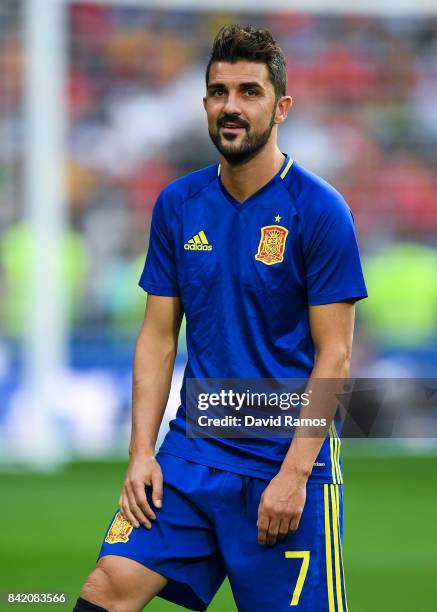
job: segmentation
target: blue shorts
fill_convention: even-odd
[[[169,581],[159,595],[164,598],[192,610],[205,610],[227,575],[239,612],[273,611],[278,612],[295,609],[301,612],[347,612],[341,546],[343,526],[342,485],[308,483],[306,502],[298,530],[273,546],[259,544],[257,540],[257,515],[260,498],[269,481],[212,468],[168,454],[160,453],[156,456],[163,470],[164,484],[163,508],[155,510],[157,517],[150,530],[143,527],[134,528],[116,513],[108,528],[99,556],[116,555],[130,558],[165,576]],[[146,492],[150,503],[150,491]]]

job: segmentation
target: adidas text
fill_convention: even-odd
[[[212,245],[206,244],[193,244],[185,243],[184,245],[184,249],[187,250],[205,251],[209,251],[213,249]]]

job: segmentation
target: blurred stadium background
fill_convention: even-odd
[[[209,141],[201,99],[204,89],[204,71],[213,37],[222,24],[235,21],[272,29],[288,58],[289,92],[294,98],[294,109],[280,132],[281,149],[334,184],[347,198],[356,220],[370,300],[359,305],[353,364],[355,376],[437,378],[437,6],[425,1],[379,2],[265,2],[262,8],[244,0],[204,2],[125,0],[76,2],[56,0],[0,0],[0,481],[8,538],[0,563],[0,590],[66,591],[74,598],[97,553],[101,537],[117,501],[126,462],[129,435],[131,367],[135,339],[144,313],[145,296],[137,285],[147,247],[151,209],[158,193],[171,179],[215,161],[217,153]],[[435,439],[346,443],[345,459],[347,516],[345,550],[351,611],[432,610],[435,604],[437,567],[435,518],[437,509]],[[178,405],[178,387],[186,355],[182,332],[175,380],[162,432]],[[226,586],[210,609],[235,610]],[[157,602],[149,609],[170,610],[176,606]]]

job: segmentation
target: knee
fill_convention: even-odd
[[[117,578],[114,572],[99,560],[96,567],[90,574],[82,588],[80,593],[80,597],[97,605],[107,609],[111,612],[117,612],[123,609],[125,596],[123,590],[117,582]]]

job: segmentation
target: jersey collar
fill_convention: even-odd
[[[243,202],[241,202],[236,199],[227,191],[222,182],[221,177],[221,164],[218,162],[217,169],[217,176],[219,185],[222,192],[226,199],[237,208],[241,209],[253,200],[255,199],[275,183],[279,181],[284,180],[293,164],[294,160],[287,154],[283,153],[285,157],[283,164],[277,174],[273,176],[270,180],[253,194]]]

